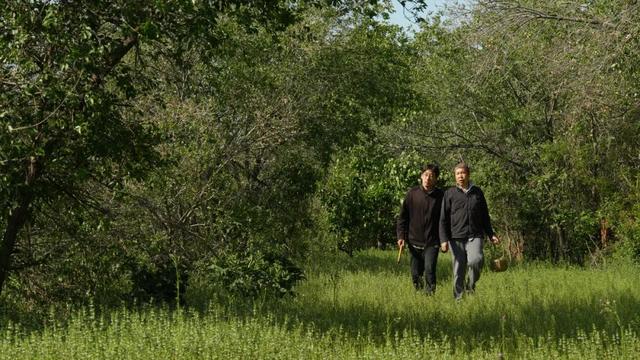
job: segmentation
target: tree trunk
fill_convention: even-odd
[[[565,261],[566,261],[566,254],[565,233],[563,228],[561,225],[557,225],[557,235],[558,239],[557,243],[558,249],[557,247],[558,260]]]
[[[11,265],[11,255],[13,254],[17,240],[18,234],[28,219],[30,199],[26,198],[21,201],[21,203],[11,214],[8,219],[6,228],[2,238],[2,242],[0,245],[0,295],[4,287],[4,283],[9,274]]]
[[[33,197],[33,193],[29,191],[29,187],[35,179],[37,174],[37,161],[35,157],[31,157],[27,166],[25,182],[26,186],[18,191],[17,198],[18,206],[11,211],[6,223],[6,227],[2,239],[0,246],[0,296],[11,269],[11,257],[14,252],[19,232],[25,225],[29,217],[30,207]]]

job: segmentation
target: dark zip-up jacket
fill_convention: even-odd
[[[439,234],[440,211],[444,192],[440,189],[436,188],[428,192],[421,186],[417,186],[412,188],[408,191],[402,204],[397,222],[397,238],[407,241],[412,245],[422,247],[440,245]]]
[[[491,224],[487,203],[482,190],[476,186],[472,185],[466,194],[459,187],[451,187],[445,191],[440,219],[440,238],[442,242],[449,241],[453,239],[468,239],[474,237],[481,237],[485,236],[492,237],[494,234]]]

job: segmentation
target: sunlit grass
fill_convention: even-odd
[[[203,313],[193,310],[171,311],[165,308],[149,307],[139,311],[121,310],[98,316],[91,308],[79,311],[64,325],[50,323],[41,331],[28,331],[15,324],[6,326],[0,335],[0,359],[108,359],[297,358],[445,358],[496,359],[502,354],[505,358],[564,358],[603,359],[636,358],[640,352],[640,292],[637,288],[637,268],[630,265],[619,265],[597,270],[539,265],[512,267],[505,273],[484,272],[476,293],[460,302],[453,301],[449,255],[440,256],[437,293],[429,298],[413,290],[409,279],[408,258],[396,265],[394,252],[372,250],[358,254],[353,258],[340,255],[327,256],[321,263],[308,267],[308,279],[297,288],[298,297],[272,302],[259,302],[249,307],[235,306],[231,308],[212,307]]]

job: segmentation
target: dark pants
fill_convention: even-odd
[[[436,289],[436,267],[439,251],[439,247],[435,246],[429,246],[422,249],[416,248],[410,244],[408,247],[411,254],[411,268],[412,280],[415,288],[418,290],[424,289],[427,294],[433,294]],[[423,273],[426,281],[426,286],[424,286],[423,279]]]

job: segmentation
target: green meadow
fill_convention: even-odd
[[[640,359],[640,0],[551,1],[533,0],[91,0],[0,0],[0,359],[46,359]],[[423,165],[438,164],[437,188],[456,186],[455,169],[462,161],[485,198],[493,227],[504,247],[490,250],[523,259],[504,272],[484,271],[475,294],[453,301],[451,254],[440,254],[437,292],[429,297],[412,289],[407,253],[397,264],[397,251],[373,249],[376,243],[411,239],[397,220],[408,189],[420,185]],[[395,13],[414,23],[413,30],[390,21]],[[483,216],[483,233],[491,233]]]
[[[308,267],[306,280],[297,287],[297,295],[274,301],[237,302],[223,306],[189,306],[179,309],[154,306],[106,311],[90,308],[75,310],[66,321],[50,320],[40,330],[25,329],[16,324],[4,323],[0,338],[0,359],[223,359],[232,358],[297,359],[355,358],[376,359],[392,357],[399,358],[539,359],[560,358],[603,359],[633,359],[640,353],[640,291],[637,286],[637,266],[630,264],[611,264],[597,269],[541,264],[511,266],[506,272],[494,273],[486,269],[475,294],[455,303],[451,290],[451,262],[448,254],[441,255],[438,270],[438,290],[434,296],[428,297],[413,290],[409,278],[408,256],[397,265],[394,251],[367,250],[350,257],[343,255],[328,255],[320,263]]]

